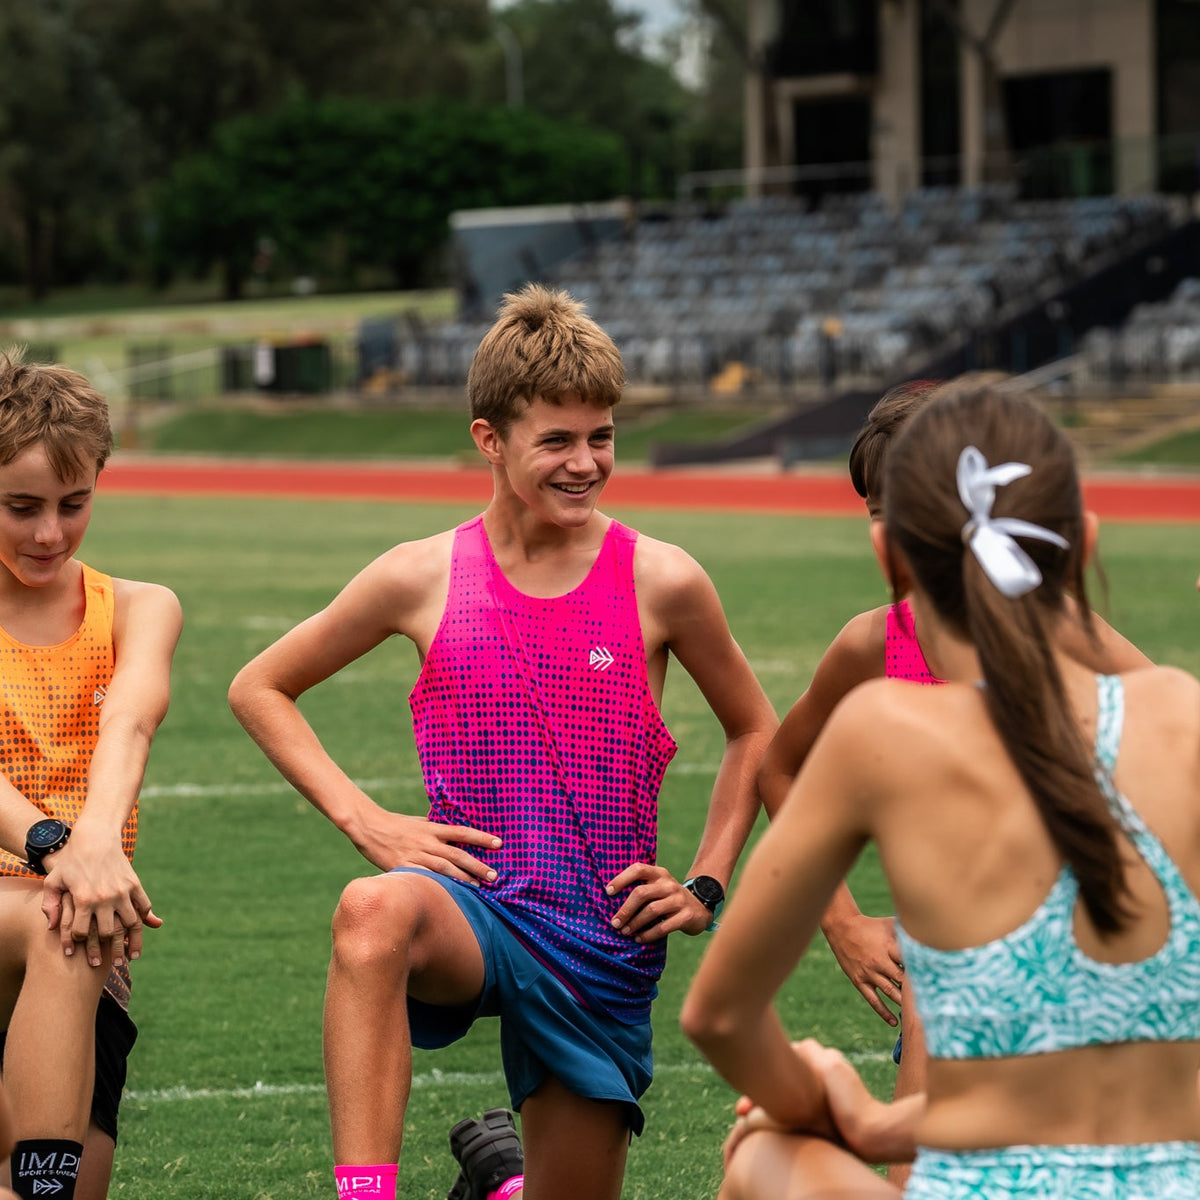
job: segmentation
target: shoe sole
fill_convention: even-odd
[[[514,1175],[521,1173],[523,1168],[523,1151],[512,1114],[507,1109],[499,1108],[486,1111],[481,1122],[469,1119],[460,1122],[451,1129],[449,1137],[451,1150],[462,1169],[446,1200],[484,1200],[488,1192],[494,1190]],[[477,1180],[483,1191],[477,1196],[473,1195],[470,1179]]]

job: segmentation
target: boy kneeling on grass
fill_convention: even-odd
[[[141,955],[143,928],[161,925],[132,865],[139,793],[152,739],[168,707],[171,662],[183,620],[175,594],[160,585],[110,578],[75,558],[90,521],[97,478],[113,446],[106,402],[82,376],[65,368],[27,364],[11,352],[0,356],[0,724],[5,732],[0,745],[0,1017],[4,1083],[16,1118],[11,1183],[19,1197],[98,1200],[106,1195],[117,1135],[117,1110],[136,1029],[128,1015],[129,961]]]
[[[638,534],[596,509],[613,467],[613,412],[624,382],[620,355],[611,340],[567,294],[532,286],[509,298],[476,354],[468,383],[474,443],[492,470],[494,495],[485,512],[457,528],[393,548],[367,567],[328,606],[264,651],[234,681],[229,698],[239,719],[289,781],[338,826],[381,873],[349,884],[337,908],[325,1012],[325,1059],[339,1197],[392,1199],[411,1080],[411,1046],[443,1047],[463,1036],[478,1016],[497,1016],[511,1105],[521,1113],[524,1151],[505,1109],[455,1127],[450,1141],[462,1171],[448,1194],[455,1200],[526,1196],[531,1200],[617,1200],[630,1136],[643,1128],[639,1098],[651,1080],[650,1009],[671,932],[709,929],[758,810],[754,772],[777,721],[732,635],[711,580],[683,550]],[[422,817],[383,811],[333,762],[296,706],[297,697],[398,632],[416,644],[422,667],[410,700],[430,808]],[[659,713],[669,650],[697,682],[727,738],[700,845],[684,882],[656,863],[657,793],[676,746]]]

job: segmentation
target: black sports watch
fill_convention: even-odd
[[[47,872],[43,861],[46,856],[62,848],[70,838],[71,828],[62,821],[55,818],[45,818],[34,823],[26,833],[25,854],[27,864],[36,874],[45,876]]]
[[[694,895],[712,914],[712,919],[707,929],[712,930],[717,929],[717,919],[723,907],[725,899],[725,888],[715,877],[701,875],[686,880],[682,886]]]

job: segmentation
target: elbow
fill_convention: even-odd
[[[757,770],[755,780],[757,793],[761,804],[770,813],[768,799],[772,793],[772,782],[774,774],[765,758]]]
[[[686,998],[680,1014],[680,1027],[685,1036],[703,1053],[707,1056],[729,1039],[736,1029],[737,1023],[732,1014],[724,1011],[710,1000],[698,995],[694,988]]]
[[[252,704],[251,697],[254,689],[248,675],[247,668],[242,668],[230,683],[227,694],[227,701],[236,718],[244,725],[246,716]]]
[[[767,763],[758,772],[756,782],[759,801],[769,820],[773,820],[781,805],[782,798],[788,789],[791,780]]]

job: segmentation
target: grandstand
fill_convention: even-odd
[[[831,195],[811,210],[804,198],[785,196],[738,200],[723,206],[684,204],[652,212],[607,240],[599,240],[542,273],[582,299],[619,342],[633,383],[701,389],[733,361],[784,395],[794,387],[811,396],[834,383],[865,387],[917,368],[946,350],[965,330],[986,328],[1041,303],[1168,232],[1185,218],[1180,207],[1163,196],[1108,196],[1063,200],[1021,200],[1012,186],[989,185],[973,189],[930,188],[911,192],[895,207],[877,193]],[[409,381],[430,386],[460,383],[487,321],[459,320],[434,329],[411,330],[400,346],[400,366]]]
[[[464,220],[489,258],[460,238],[463,316],[438,328],[407,328],[397,340],[398,375],[410,384],[458,388],[500,293],[535,276],[583,297],[623,350],[633,393],[687,404],[746,389],[788,411],[783,419],[704,455],[819,454],[849,438],[870,399],[898,379],[991,367],[1111,398],[1151,376],[1177,380],[1200,370],[1196,312],[1200,234],[1192,199],[1200,188],[1200,25],[1188,0],[748,0],[746,158],[742,169],[684,178],[675,203],[577,213],[571,253],[552,255],[549,232],[511,213],[496,222],[516,231],[505,254],[483,222]],[[696,451],[667,448],[657,461],[681,462]],[[571,232],[558,214],[555,240]]]
[[[1167,300],[1136,305],[1125,324],[1113,329],[1099,327],[1088,332],[1081,347],[1082,368],[1090,381],[1114,380],[1148,382],[1186,381],[1200,383],[1200,277],[1188,276],[1179,283]]]

